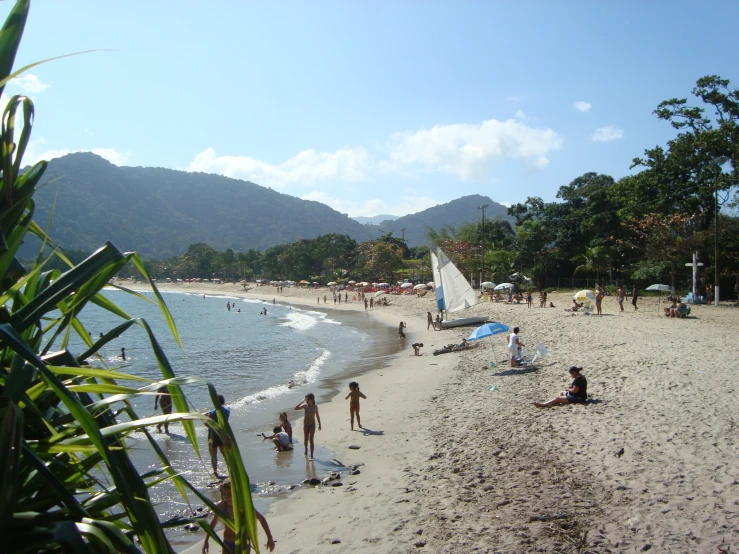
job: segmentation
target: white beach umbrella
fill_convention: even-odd
[[[405,289],[413,287],[412,283],[403,283],[403,284],[399,286],[401,286],[401,288]]]
[[[502,283],[494,287],[495,292],[496,291],[506,289],[510,289],[514,288],[514,285],[510,283]]]
[[[658,312],[661,305],[661,292],[664,291],[672,292],[672,288],[670,286],[663,284],[653,284],[646,288],[647,291],[659,291],[659,297]]]
[[[590,307],[596,301],[595,296],[593,292],[589,290],[581,290],[574,295],[573,298],[576,302],[583,302],[586,306]]]
[[[352,280],[351,280],[347,282],[349,283],[348,284],[352,285],[356,284],[356,281]]]
[[[669,286],[664,284],[653,284],[646,288],[647,291],[667,291],[671,292],[672,290],[673,289]]]
[[[385,294],[386,294],[385,291],[378,291],[373,294],[373,298],[376,298]]]
[[[359,285],[360,286],[364,287],[369,286],[369,283],[367,282],[360,282]]]
[[[428,282],[427,285],[428,287],[435,288],[435,283],[433,282]]]
[[[419,284],[413,287],[414,290],[427,289],[428,285],[424,284]]]
[[[488,281],[486,282],[481,283],[481,288],[485,289],[488,288],[493,288],[497,285],[493,282]]]
[[[391,286],[387,283],[380,283],[376,286],[381,287],[388,287]]]
[[[332,281],[332,282],[327,283],[327,286],[334,286],[338,283]]]

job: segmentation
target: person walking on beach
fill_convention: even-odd
[[[324,304],[328,303],[327,302],[327,297],[328,296],[324,295],[323,300],[324,300]]]
[[[431,312],[427,312],[427,330],[429,330],[432,326],[436,331],[436,326],[433,319]]]
[[[619,306],[620,312],[624,312],[623,305],[624,300],[626,294],[623,285],[619,285],[617,291],[617,302]]]
[[[374,306],[374,298],[370,298],[369,305],[370,309],[372,310]]]
[[[543,403],[535,402],[534,405],[539,408],[551,407],[560,404],[583,404],[587,402],[587,381],[585,377],[581,375],[582,367],[571,366],[569,372],[573,380],[566,390],[559,393],[559,395],[548,401]]]
[[[213,472],[216,478],[221,478],[217,471],[218,465],[217,459],[218,451],[220,450],[223,456],[223,442],[219,434],[209,426],[208,429],[208,446]],[[222,395],[218,395],[218,400],[225,417],[227,421],[230,416],[230,410],[225,407],[225,399]],[[216,422],[218,421],[217,410],[213,409],[206,413],[207,417]]]
[[[637,304],[638,296],[638,290],[636,286],[634,286],[632,292],[632,300],[631,302],[635,310],[638,310]]]
[[[300,403],[293,409],[304,409],[304,437],[305,455],[308,456],[308,447],[310,443],[310,461],[313,461],[314,453],[314,437],[316,429],[316,422],[317,420],[318,430],[321,431],[321,421],[317,406],[315,403],[315,397],[313,393],[308,393]]]
[[[221,501],[216,504],[228,517],[233,520],[232,497],[230,478],[223,480],[220,487],[221,497]],[[225,526],[223,533],[223,542],[226,547],[222,550],[223,554],[231,554],[236,551],[235,538],[235,533],[229,526]],[[254,509],[256,519],[259,521],[268,539],[266,545],[267,549],[272,553],[275,545],[267,520],[260,512]],[[209,543],[210,535],[206,534],[205,540],[202,550],[202,554],[207,554],[209,550]],[[216,513],[210,523],[210,527],[214,530],[219,520],[219,516]],[[251,552],[251,544],[246,544],[246,552]]]
[[[508,337],[508,348],[510,356],[510,367],[515,369],[516,365],[516,357],[521,347],[525,346],[520,340],[518,336],[519,331],[519,327],[515,327],[512,332]]]
[[[596,296],[595,294],[596,302],[596,311],[597,315],[602,315],[602,302],[604,295],[604,291],[598,283],[596,286]]]
[[[154,410],[156,411],[158,405],[160,406],[164,415],[168,415],[172,413],[172,402],[171,397],[169,394],[168,386],[164,385],[158,389],[155,398]],[[168,422],[164,422],[165,434],[169,435],[168,426]],[[161,434],[161,428],[162,424],[161,423],[157,425],[157,432]]]
[[[366,298],[364,300],[364,309],[367,310],[368,308],[368,302]]]
[[[402,320],[399,324],[398,331],[399,338],[405,338],[404,329],[405,327],[406,329],[406,325]]]
[[[532,308],[533,306],[533,299],[531,291],[528,291],[526,298],[527,306],[528,308]]]
[[[358,383],[352,380],[349,384],[350,393],[344,399],[350,399],[350,410],[351,430],[354,431],[354,418],[356,413],[357,424],[360,429],[362,428],[360,418],[360,398],[367,398],[364,394],[360,392]]]
[[[348,301],[348,292],[345,292],[345,303],[349,302]]]

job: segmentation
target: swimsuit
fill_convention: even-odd
[[[353,402],[355,401],[350,401],[350,411],[353,412],[359,413],[360,409],[360,405],[359,401]]]
[[[312,424],[304,424],[304,431],[306,432],[310,432],[315,430],[316,424],[314,423]]]

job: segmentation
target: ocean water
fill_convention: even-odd
[[[165,300],[173,315],[183,343],[182,350],[177,346],[157,306],[119,290],[106,290],[104,294],[131,315],[145,319],[151,325],[177,376],[192,375],[208,379],[224,397],[231,412],[230,422],[252,483],[253,496],[258,509],[266,509],[270,500],[279,497],[308,477],[322,477],[329,469],[336,469],[335,453],[321,447],[320,431],[316,435],[315,461],[309,464],[303,453],[302,432],[295,420],[299,415],[292,408],[309,392],[314,392],[319,403],[347,386],[348,381],[364,372],[387,365],[399,349],[395,329],[376,321],[363,311],[349,312],[315,309],[223,296],[163,293]],[[194,455],[180,424],[170,424],[170,436],[155,433],[156,439],[175,467],[195,485],[217,500],[217,484],[212,476],[206,441],[207,431],[203,425],[197,425],[201,458]],[[162,379],[145,330],[134,325],[123,337],[109,343],[100,352],[107,366],[153,379]],[[196,499],[189,506],[169,483],[163,483],[152,490],[151,495],[163,520],[199,507]],[[256,434],[271,431],[281,411],[287,411],[294,426],[295,451],[278,453]],[[120,319],[95,306],[89,306],[79,318],[94,338],[121,323]],[[133,458],[141,470],[157,467],[158,461],[151,456],[143,434],[134,434],[129,442]],[[212,409],[205,384],[185,385],[184,391],[194,411]],[[134,407],[140,417],[154,414],[153,396],[135,402]],[[175,531],[175,542],[184,545],[198,539],[202,533],[189,537]],[[79,341],[70,345],[73,353],[82,348]],[[337,425],[341,422],[322,421],[324,426]],[[121,348],[125,348],[126,362],[120,358]],[[227,301],[234,305],[230,311],[226,307]],[[225,466],[221,464],[220,472],[225,474]],[[268,315],[259,314],[265,308]]]

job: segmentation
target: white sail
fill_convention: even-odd
[[[451,261],[439,248],[431,252],[432,268],[436,285],[437,304],[440,310],[445,310],[449,313],[458,312],[480,303],[480,299],[466,279]]]

